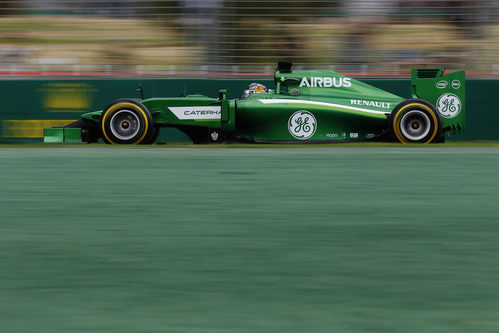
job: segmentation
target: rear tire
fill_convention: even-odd
[[[390,121],[390,129],[393,136],[396,140],[402,143],[428,143],[438,141],[442,136],[442,123],[441,118],[435,107],[426,101],[421,99],[409,99],[397,105],[391,114]]]
[[[139,144],[151,139],[154,131],[154,128],[151,114],[144,105],[136,100],[128,99],[120,99],[112,103],[104,110],[100,119],[100,127],[104,141],[111,144]]]

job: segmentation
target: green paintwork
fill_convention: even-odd
[[[465,87],[466,83],[465,76],[465,72],[461,71],[443,75],[443,70],[438,71],[434,78],[424,78],[427,74],[423,70],[413,69],[411,77],[412,96],[416,98],[422,98],[433,104],[441,112],[443,128],[454,133],[458,133],[465,130],[465,114],[466,104]],[[452,117],[449,116],[454,114],[447,109],[455,108],[454,113],[458,112],[456,116]],[[446,96],[457,96],[458,99],[453,98],[446,100]],[[445,105],[447,103],[450,105]]]
[[[349,78],[333,71],[323,70],[318,70],[314,71],[295,71],[282,73],[278,71],[275,73],[274,80],[279,90],[279,86],[287,88],[289,94],[292,89],[298,89],[301,96],[307,96],[315,98],[330,98],[332,97],[348,99],[352,98],[357,99],[362,96],[365,99],[381,101],[385,101],[396,100],[400,101],[402,98],[393,94],[354,79]]]
[[[387,127],[387,117],[395,106],[404,100],[403,98],[342,75],[332,71],[305,71],[283,72],[277,71],[275,75],[277,90],[264,94],[253,94],[246,100],[237,102],[237,129],[240,134],[258,141],[342,141],[349,140],[356,141],[376,138],[385,132]],[[316,129],[312,136],[306,135],[302,138],[297,138],[292,135],[288,123],[293,114],[299,111],[307,111],[315,117]]]
[[[81,118],[87,119],[90,120],[95,121],[97,122],[100,117],[101,113],[102,115],[102,110],[98,110],[100,111],[97,111],[86,113],[82,115],[81,114]]]
[[[81,143],[82,141],[81,128],[46,128],[44,131],[44,143]]]
[[[78,128],[64,128],[64,142],[67,143],[78,143],[82,142],[81,130]]]
[[[294,97],[271,93],[264,96],[253,95],[250,99],[238,103],[236,123],[238,124],[238,131],[244,136],[253,138],[257,141],[299,141],[291,135],[288,126],[288,121],[294,113],[302,110],[307,111],[314,115],[317,128],[314,134],[309,138],[302,141],[363,140],[376,137],[386,128],[387,117],[384,112],[390,113],[390,109],[377,113],[370,113],[349,109],[344,100],[322,98],[313,100],[306,100]],[[271,104],[264,104],[266,102]]]
[[[48,128],[44,129],[44,143],[64,143],[64,129],[62,128]]]
[[[255,93],[243,100],[227,100],[227,90],[220,90],[218,98],[212,98],[201,95],[171,98],[156,97],[142,100],[141,103],[151,112],[155,126],[185,128],[204,131],[208,128],[223,130],[237,140],[246,140],[258,142],[314,142],[361,141],[379,138],[388,133],[390,113],[404,98],[335,72],[326,70],[306,71],[276,70],[274,78],[276,89],[261,93]],[[465,104],[465,84],[464,71],[443,76],[443,70],[414,70],[412,74],[412,87],[413,97],[423,98],[439,108],[438,103],[451,108],[459,107],[460,111],[454,118],[442,117],[444,130],[459,132],[464,130]],[[98,123],[101,111],[84,114],[82,117]]]

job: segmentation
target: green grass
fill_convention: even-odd
[[[461,144],[426,146],[375,145],[295,146],[245,146],[195,147],[190,145],[141,147],[0,145],[0,332],[495,332],[499,331],[499,146],[493,143],[468,146]]]

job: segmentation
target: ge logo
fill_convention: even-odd
[[[453,118],[457,116],[461,110],[462,104],[460,100],[456,95],[449,93],[441,95],[437,102],[437,107],[440,114],[445,118]]]
[[[295,138],[299,140],[305,140],[309,138],[314,134],[316,130],[317,124],[316,120],[312,113],[302,110],[303,111],[298,111],[293,114],[289,119],[288,124],[288,129],[291,135]]]

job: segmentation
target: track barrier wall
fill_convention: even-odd
[[[138,88],[141,83],[145,98],[156,97],[174,97],[192,94],[200,94],[216,97],[219,89],[229,89],[228,98],[239,98],[246,86],[252,82],[260,82],[270,87],[274,87],[273,80],[237,79],[186,79],[134,78],[130,79],[50,79],[44,80],[12,79],[0,80],[0,87],[3,102],[0,111],[0,143],[17,142],[42,142],[43,128],[64,125],[78,119],[80,114],[91,111],[100,110],[117,98],[138,98],[140,94]],[[467,128],[465,133],[446,138],[453,141],[482,140],[499,140],[499,111],[496,106],[495,93],[499,91],[499,80],[467,79]],[[411,89],[410,79],[364,79],[363,81],[403,97],[409,98]],[[175,129],[162,129],[159,141],[188,141],[187,137]]]

